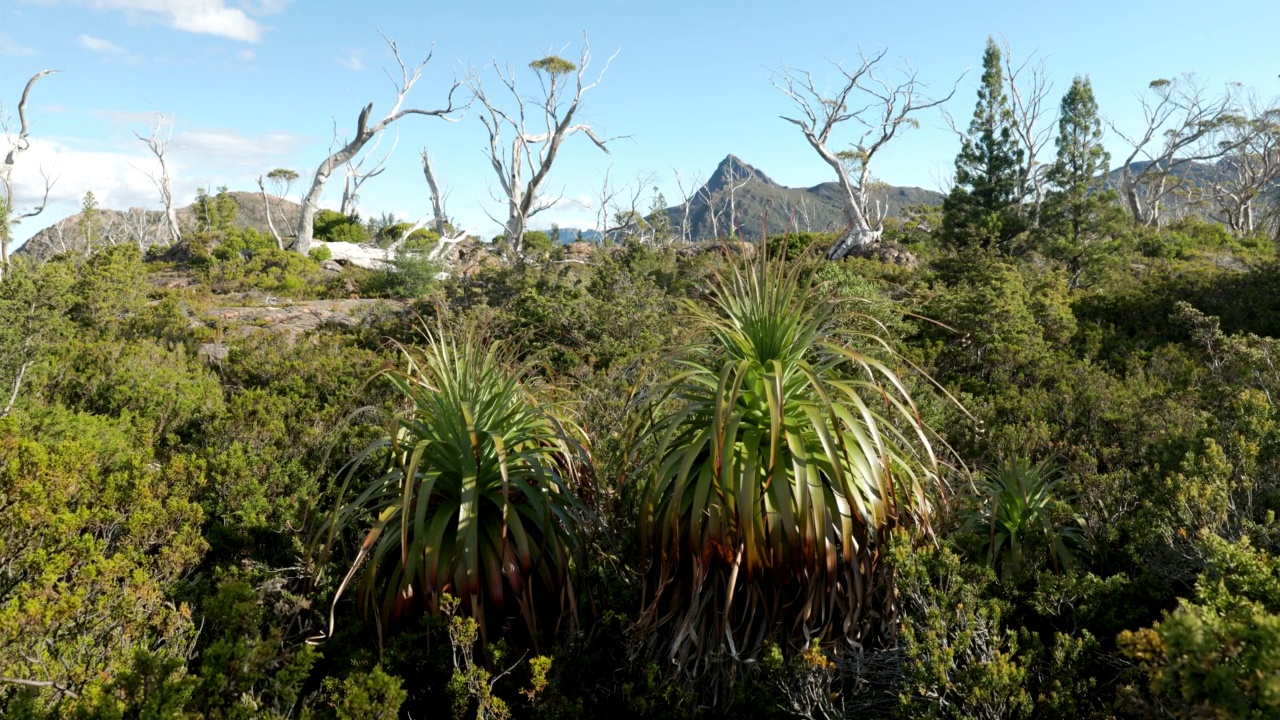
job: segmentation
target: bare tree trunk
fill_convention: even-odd
[[[181,234],[176,207],[173,199],[171,175],[167,164],[167,147],[171,137],[173,127],[171,123],[165,133],[165,117],[158,114],[155,125],[149,137],[143,137],[135,132],[135,136],[146,144],[158,161],[160,174],[158,178],[152,173],[146,173],[161,195],[171,245],[177,245],[181,239]]]
[[[270,199],[265,187],[263,176],[259,175],[257,180],[264,202],[267,224],[277,244],[277,248],[283,250],[284,246],[283,241],[273,222],[271,211]]]
[[[4,193],[0,200],[3,205],[0,209],[0,278],[9,265],[10,226],[18,221],[39,215],[45,208],[53,182],[46,174],[44,197],[38,206],[25,214],[15,215],[14,195],[12,181],[12,173],[18,157],[29,148],[29,124],[26,111],[30,93],[36,82],[45,76],[59,72],[59,70],[43,70],[32,76],[25,86],[18,105],[19,131],[16,138],[11,138],[8,122],[0,123],[5,135],[10,141],[10,149],[0,167],[0,189]]]
[[[433,214],[433,228],[442,241],[446,234],[448,220],[445,208],[445,200],[439,188],[427,148],[425,146],[421,152],[423,172],[429,188]]]
[[[448,116],[453,110],[454,95],[461,83],[455,79],[454,83],[448,94],[448,106],[442,109],[426,110],[415,108],[401,109],[405,97],[420,77],[422,70],[432,58],[432,53],[411,71],[405,65],[395,42],[386,40],[393,52],[401,71],[401,82],[397,97],[389,113],[377,123],[369,124],[374,103],[369,103],[358,116],[356,130],[352,140],[322,161],[316,170],[310,190],[303,198],[299,221],[292,249],[303,254],[308,253],[313,239],[315,216],[326,184],[334,171],[354,158],[366,144],[391,124],[407,115],[413,114],[435,117],[452,122],[457,120]]]

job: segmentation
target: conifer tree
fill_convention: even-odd
[[[1056,160],[1048,171],[1047,178],[1050,188],[1045,200],[1042,225],[1047,238],[1046,253],[1066,261],[1073,286],[1077,285],[1083,272],[1097,257],[1104,240],[1122,219],[1115,192],[1105,186],[1111,157],[1102,144],[1103,130],[1091,84],[1087,77],[1077,76],[1061,102]]]
[[[955,186],[944,202],[943,237],[954,246],[976,245],[1006,249],[1010,240],[1025,229],[1025,222],[1019,212],[1020,169],[1023,162],[1023,152],[1013,131],[1013,116],[1005,91],[1000,48],[989,36],[983,62],[984,69],[974,115],[956,160]]]

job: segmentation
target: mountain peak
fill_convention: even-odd
[[[728,154],[720,163],[705,185],[712,194],[733,185],[739,184],[746,180],[774,187],[780,187],[765,174],[732,154]]]

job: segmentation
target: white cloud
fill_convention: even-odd
[[[0,32],[0,56],[29,56],[35,54],[35,49],[21,45],[16,42],[6,34]]]
[[[131,21],[143,23],[159,22],[179,31],[222,37],[236,41],[258,43],[262,38],[265,28],[242,8],[228,6],[226,0],[26,0],[45,5],[70,4],[86,6],[99,10],[123,12]],[[247,4],[250,10],[259,16],[282,11],[287,4],[281,0],[261,0]]]
[[[56,179],[49,195],[49,206],[46,212],[25,222],[17,228],[17,237],[25,238],[78,209],[85,193],[92,191],[102,207],[126,209],[137,206],[156,206],[157,200],[156,191],[150,180],[132,166],[150,169],[151,160],[141,153],[109,152],[80,150],[64,143],[36,137],[16,164],[13,172],[15,203],[19,212],[28,211],[40,202],[44,192],[43,172]]]
[[[44,213],[15,227],[15,240],[23,241],[38,231],[79,210],[84,193],[92,191],[101,207],[122,210],[132,207],[159,208],[159,196],[148,174],[156,169],[156,162],[141,142],[117,151],[83,150],[79,141],[32,137],[30,148],[20,156],[13,173],[15,200],[19,212],[28,211],[39,203],[44,191],[43,171],[57,180],[50,193],[48,207]],[[169,153],[176,200],[182,205],[191,203],[197,187],[227,185],[234,189],[251,190],[255,177],[266,169],[285,162],[288,154],[301,145],[302,139],[289,133],[276,132],[250,136],[224,130],[194,130],[189,132],[175,132],[169,147]],[[137,116],[141,119],[142,113],[98,111],[97,115]],[[8,152],[8,146],[0,136],[0,156]],[[145,113],[145,122],[153,122],[154,115]]]
[[[359,50],[351,50],[337,56],[336,61],[340,66],[356,71],[363,71],[366,67],[362,59],[363,51]]]
[[[245,49],[238,53],[238,58],[243,62],[252,62],[256,57],[256,52],[250,49]]]
[[[126,55],[128,51],[124,48],[114,44],[107,40],[93,37],[86,34],[82,34],[77,37],[77,41],[79,45],[93,52],[110,55]]]

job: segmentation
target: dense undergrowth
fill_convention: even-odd
[[[717,279],[753,266],[725,252],[684,253],[632,244],[592,252],[587,263],[515,262],[409,287],[355,268],[336,275],[257,236],[225,234],[184,261],[145,259],[127,246],[10,269],[0,286],[0,387],[18,390],[0,426],[0,711],[11,718],[166,718],[683,717],[699,714],[762,717],[1269,717],[1280,711],[1280,485],[1280,416],[1275,405],[1280,272],[1269,243],[1236,240],[1198,221],[1122,235],[1082,283],[1035,248],[951,248],[907,221],[886,234],[920,259],[913,269],[864,259],[827,263],[816,252],[831,236],[799,235],[771,239],[772,255],[787,255],[807,313],[842,319],[806,330],[865,355],[777,354],[819,374],[773,400],[771,359],[740,370],[741,413],[713,399],[724,358],[709,320]],[[654,434],[652,419],[692,402],[692,389],[659,395],[689,363],[705,363],[709,414],[738,422],[737,467],[769,455],[770,416],[798,438],[812,391],[883,367],[914,402],[909,414],[882,413],[882,432],[906,432],[896,462],[910,463],[911,428],[923,427],[938,464],[920,455],[921,497],[884,508],[881,536],[852,531],[876,580],[857,623],[796,633],[797,606],[774,607],[775,590],[844,593],[851,575],[783,580],[807,545],[801,540],[714,592],[749,586],[723,618],[705,600],[655,535],[651,476],[729,481],[693,441]],[[256,292],[304,298],[401,295],[410,307],[354,327],[328,326],[288,343],[270,330],[205,323],[203,312]],[[442,506],[457,514],[472,480],[484,488],[476,555],[468,555],[467,525],[432,525]],[[735,567],[733,546],[707,542],[704,571]],[[817,483],[848,457],[828,449],[807,457]],[[459,575],[431,575],[432,552],[468,558]],[[499,437],[489,413],[519,413],[521,430]],[[420,575],[399,577],[403,532]],[[713,516],[673,512],[671,532]],[[436,489],[401,493],[404,476],[433,481]],[[178,288],[147,280],[177,275],[193,282]],[[817,506],[845,507],[830,493]],[[847,617],[833,604],[821,617]]]

